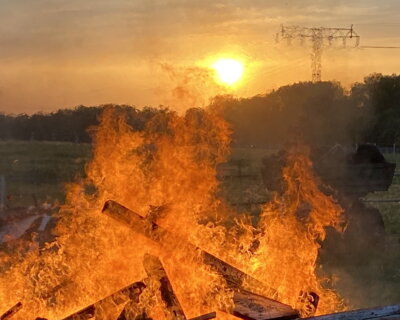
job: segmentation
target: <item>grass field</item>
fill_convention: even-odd
[[[91,150],[89,144],[60,143],[61,142],[38,142],[8,141],[6,142],[0,142],[0,175],[5,176],[6,184],[6,194],[12,198],[8,201],[10,206],[28,206],[33,204],[33,197],[36,197],[38,202],[51,201],[57,200],[62,203],[64,199],[64,184],[83,174],[85,163],[89,160]]]

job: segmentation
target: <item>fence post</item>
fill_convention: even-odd
[[[4,175],[0,175],[0,211],[4,210],[5,208],[6,188],[6,182],[5,177]]]

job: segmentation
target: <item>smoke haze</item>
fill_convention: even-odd
[[[163,62],[178,68],[189,68],[198,67],[201,61],[215,55],[239,55],[245,58],[248,65],[246,81],[233,93],[239,96],[253,96],[284,84],[310,79],[309,49],[296,46],[290,48],[284,45],[276,46],[273,35],[279,30],[281,24],[298,24],[310,26],[348,26],[353,22],[362,38],[362,44],[373,45],[398,45],[400,41],[398,34],[400,5],[397,1],[354,1],[350,4],[344,1],[291,1],[261,0],[211,1],[92,1],[25,1],[3,0],[0,4],[0,17],[2,21],[0,32],[0,68],[2,76],[0,82],[0,111],[20,113],[25,112],[48,111],[81,104],[92,105],[112,102],[139,105],[156,105],[169,102],[169,95],[160,95],[159,87],[168,93],[177,86],[158,66]],[[391,73],[400,71],[396,50],[330,50],[325,51],[323,58],[323,79],[328,80],[336,79],[348,84],[360,79],[366,74],[373,72]]]

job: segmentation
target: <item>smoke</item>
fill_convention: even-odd
[[[376,208],[366,205],[354,196],[341,196],[340,202],[345,210],[348,222],[348,226],[342,235],[333,230],[329,229],[327,239],[323,244],[319,259],[325,273],[336,278],[335,287],[352,309],[394,304],[398,303],[400,298],[399,287],[399,273],[398,262],[400,258],[399,243],[396,237],[389,234],[382,218],[382,213]]]
[[[216,83],[213,71],[209,68],[194,66],[177,66],[167,63],[158,63],[159,66],[164,74],[167,75],[169,84],[166,86],[169,90],[165,93],[166,99],[165,104],[177,111],[183,111],[195,107],[204,107],[209,104],[211,98],[217,94],[221,94],[225,92],[224,88]]]

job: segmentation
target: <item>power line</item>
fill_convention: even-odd
[[[360,42],[360,37],[351,24],[351,28],[328,28],[324,27],[312,28],[297,26],[282,26],[281,31],[276,36],[276,41],[286,40],[289,45],[296,39],[303,45],[307,40],[311,41],[312,48],[311,55],[312,61],[311,65],[312,69],[312,82],[320,82],[322,78],[322,56],[323,50],[326,45],[333,46],[336,42],[340,41],[343,47],[347,47],[347,42],[354,39],[354,47],[358,47]]]
[[[400,46],[360,46],[360,48],[365,49],[400,49]]]

